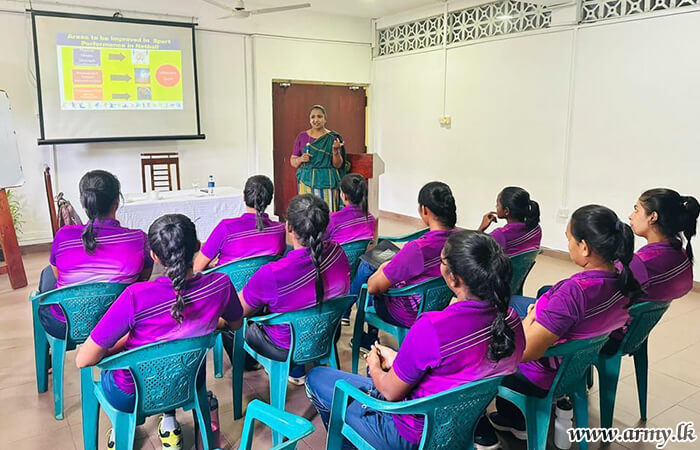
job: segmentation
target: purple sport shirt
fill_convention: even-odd
[[[372,214],[364,215],[359,205],[355,205],[349,204],[339,211],[330,214],[330,220],[326,232],[326,239],[342,244],[348,242],[358,240],[373,239],[374,237],[376,220]]]
[[[262,266],[251,278],[243,289],[242,295],[247,305],[258,310],[266,306],[272,314],[299,310],[312,306],[316,303],[315,270],[311,257],[311,253],[308,247],[291,251],[281,259]],[[346,295],[350,284],[348,259],[339,244],[327,240],[323,247],[321,267],[324,290],[324,300]],[[263,328],[273,343],[282,348],[290,348],[290,331],[288,325],[270,325]]]
[[[418,239],[407,243],[391,260],[383,269],[384,274],[392,284],[391,288],[399,288],[419,283],[432,278],[440,277],[440,257],[444,244],[455,229],[450,230],[436,230],[430,231]],[[387,310],[396,321],[409,328],[415,322],[421,299],[417,296],[405,296],[387,299]]]
[[[539,225],[528,231],[526,224],[522,222],[513,222],[492,231],[490,235],[504,250],[507,256],[513,256],[528,251],[539,249],[542,236],[542,231]]]
[[[202,254],[211,259],[219,256],[218,265],[249,257],[272,255],[282,255],[286,247],[286,234],[284,224],[269,219],[268,215],[263,212],[262,217],[264,227],[262,231],[257,230],[256,213],[246,213],[237,218],[222,220],[215,228],[201,249]]]
[[[558,344],[574,339],[586,339],[612,332],[624,326],[630,316],[627,307],[631,301],[621,293],[616,273],[599,270],[591,270],[577,273],[565,280],[559,282],[537,300],[535,311],[535,321],[553,334],[559,337]],[[560,362],[559,358],[542,358],[536,361],[522,363],[519,367],[522,373],[533,383],[543,389],[548,390],[551,386]]]
[[[171,309],[177,299],[169,278],[160,277],[152,281],[136,283],[128,287],[109,309],[90,334],[93,341],[102,348],[109,349],[126,334],[125,350],[137,348],[151,343],[200,336],[213,332],[216,328],[220,317],[230,322],[238,320],[242,315],[242,309],[236,291],[227,275],[219,273],[198,274],[188,281],[184,291],[185,301],[182,324],[178,324],[171,316]],[[129,394],[135,392],[133,378],[127,370],[114,371],[114,380],[118,387]]]
[[[425,312],[410,329],[394,361],[393,368],[397,376],[404,382],[414,387],[405,400],[411,400],[436,394],[470,382],[490,377],[507,375],[515,372],[523,354],[525,341],[522,325],[518,316],[513,309],[509,309],[506,319],[507,325],[515,332],[515,349],[512,355],[496,362],[488,359],[488,351],[491,341],[491,326],[496,316],[496,309],[487,302],[479,300],[467,300],[454,303],[442,311]],[[423,430],[424,417],[414,415],[393,415],[393,419],[399,434],[411,442],[419,444]]]
[[[679,245],[668,242],[659,242],[649,244],[639,249],[634,256],[630,264],[630,269],[647,294],[635,301],[657,301],[668,302],[686,295],[693,287],[693,271],[692,266],[685,252]]]

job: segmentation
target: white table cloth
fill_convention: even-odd
[[[242,193],[242,189],[230,187],[216,187],[213,196],[195,189],[165,192],[160,192],[160,199],[153,199],[150,194],[127,194],[124,202],[117,211],[117,217],[123,227],[140,229],[146,232],[152,223],[158,218],[165,214],[179,213],[188,216],[195,224],[197,231],[198,238],[202,241],[206,240],[220,220],[239,216],[245,212],[245,206]]]

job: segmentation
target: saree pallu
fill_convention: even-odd
[[[298,186],[298,194],[312,194],[318,196],[328,204],[330,212],[335,212],[341,209],[340,206],[340,200],[339,189],[328,188],[324,189],[318,188],[313,188],[299,181]]]
[[[350,168],[346,158],[345,149],[341,146],[341,154],[343,158],[343,165],[339,168],[335,168],[332,163],[332,147],[336,138],[342,142],[342,137],[334,132],[330,132],[325,135],[307,144],[305,151],[311,153],[311,160],[298,168],[296,173],[298,184],[298,194],[312,193],[327,202],[331,213],[337,211],[341,208],[340,193],[340,181]]]

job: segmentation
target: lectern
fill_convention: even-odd
[[[368,207],[370,212],[376,217],[378,217],[379,208],[378,205],[378,185],[379,175],[384,174],[384,162],[378,154],[368,153],[364,153],[358,154],[348,153],[347,158],[351,165],[350,172],[359,174],[365,177],[368,181]]]

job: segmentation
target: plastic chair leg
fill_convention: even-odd
[[[343,446],[344,438],[342,434],[342,430],[345,420],[345,416],[347,405],[347,399],[343,397],[340,398],[344,401],[333,401],[331,407],[331,413],[328,426],[327,441],[326,446],[327,450],[340,450]]]
[[[617,354],[610,357],[600,356],[598,364],[600,408],[600,422],[602,428],[608,428],[612,427],[613,421],[617,387],[619,379],[619,375],[621,363],[621,355]]]
[[[399,329],[395,336],[397,340],[397,343],[399,347],[401,346],[407,334],[408,329]]]
[[[233,351],[232,387],[233,395],[233,412],[234,420],[242,419],[242,403],[243,377],[246,353],[243,347],[244,338],[243,335],[243,329],[241,328],[235,332]]]
[[[526,398],[526,411],[525,411],[527,435],[527,446],[528,450],[546,450],[547,437],[550,421],[551,400],[547,396],[547,399]]]
[[[206,389],[203,385],[197,392],[197,398],[198,404],[195,409],[195,413],[199,426],[200,433],[202,441],[202,448],[205,450],[214,450],[212,431],[211,428],[211,421],[210,408],[206,391]]]
[[[51,357],[53,373],[52,377],[54,404],[54,413],[56,420],[63,420],[64,416],[63,407],[63,390],[64,368],[66,349],[66,341],[61,339],[54,339],[52,343],[52,353]]]
[[[100,408],[99,403],[94,394],[94,387],[91,367],[80,369],[81,387],[81,397],[82,425],[84,450],[97,450],[97,446],[99,431],[99,412]]]
[[[221,334],[219,333],[216,338],[215,344],[213,348],[214,378],[223,378],[223,339]]]
[[[588,410],[586,386],[582,385],[578,392],[574,393],[572,398],[574,411],[575,422],[576,428],[588,428]],[[578,443],[578,448],[581,450],[588,450],[588,442],[584,440]]]
[[[285,410],[287,387],[287,383],[289,372],[289,365],[282,363],[273,363],[270,372],[270,405],[283,411]],[[283,441],[283,436],[281,433],[273,431],[272,435],[273,445],[278,445]]]
[[[120,412],[116,414],[114,423],[113,424],[115,436],[115,450],[133,450],[135,437],[136,425],[134,418],[132,418],[130,414]]]
[[[329,366],[337,370],[341,370],[337,350],[337,344],[333,344],[331,348],[331,353],[329,357]],[[319,364],[314,364],[315,366]]]
[[[633,355],[634,359],[638,396],[641,420],[646,421],[647,419],[647,396],[648,388],[647,384],[648,378],[648,362],[647,341],[645,340],[638,350]]]
[[[49,350],[49,346],[45,332],[38,318],[38,305],[35,300],[32,304],[33,329],[34,347],[35,365],[37,388],[38,392],[41,393],[46,392],[48,387]]]

